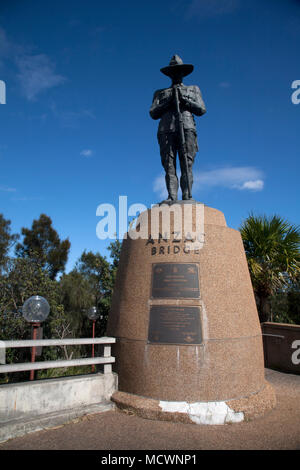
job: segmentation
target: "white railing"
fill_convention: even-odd
[[[115,358],[111,356],[111,347],[110,345],[116,342],[115,338],[107,337],[103,337],[99,338],[66,339],[54,339],[32,340],[1,341],[1,348],[18,348],[31,347],[54,346],[64,346],[94,344],[101,344],[105,345],[103,355],[102,357],[95,357],[64,360],[34,362],[11,364],[5,364],[5,354],[4,357],[4,361],[1,362],[0,369],[0,373],[4,373],[36,370],[57,368],[64,367],[78,366],[100,364],[104,364],[104,373],[107,374],[112,372],[112,366],[111,364],[115,362]]]

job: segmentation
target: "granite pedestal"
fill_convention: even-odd
[[[119,390],[111,397],[119,408],[152,419],[176,420],[201,424],[220,424],[240,421],[263,414],[275,406],[276,399],[272,388],[265,380],[262,338],[255,300],[240,232],[227,227],[223,212],[203,205],[201,233],[195,243],[184,231],[181,237],[174,231],[175,223],[171,218],[170,239],[164,238],[160,218],[155,237],[150,222],[157,207],[147,211],[140,217],[148,220],[147,232],[143,239],[124,239],[108,325],[107,335],[117,337],[114,354],[116,358],[115,370],[119,378]],[[196,202],[192,206],[193,228],[198,215]]]

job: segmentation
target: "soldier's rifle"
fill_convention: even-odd
[[[179,133],[181,153],[183,157],[186,174],[187,185],[188,187],[188,193],[190,199],[191,197],[191,189],[188,171],[187,154],[186,147],[186,143],[185,139],[183,121],[182,114],[180,110],[179,93],[179,88],[176,84],[174,87],[175,95],[176,110],[177,116]]]

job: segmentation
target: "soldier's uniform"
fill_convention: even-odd
[[[180,187],[181,186],[183,199],[189,199],[189,190],[186,172],[185,162],[180,143],[180,134],[178,126],[178,118],[176,109],[175,94],[174,86],[178,87],[178,93],[180,100],[180,110],[182,117],[186,148],[187,166],[190,189],[192,188],[193,180],[192,168],[195,156],[198,150],[196,128],[195,122],[193,114],[200,116],[207,112],[198,86],[186,86],[181,83],[165,89],[157,90],[154,94],[152,105],[150,110],[150,114],[153,119],[160,119],[157,136],[160,147],[161,161],[166,173],[166,183],[169,200],[177,200],[178,184],[178,180],[176,172],[176,156],[178,152],[181,171]],[[173,56],[172,60],[176,60],[181,59],[177,56]]]

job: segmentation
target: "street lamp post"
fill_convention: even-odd
[[[93,322],[92,327],[92,337],[94,340],[95,336],[95,325],[96,321],[99,317],[100,316],[98,312],[96,307],[92,307],[87,311],[87,315],[89,319]],[[92,344],[92,358],[94,358],[94,344]],[[92,372],[95,372],[95,366],[93,363],[92,368]]]
[[[32,339],[36,341],[38,329],[43,321],[45,321],[48,316],[50,311],[50,307],[46,299],[40,296],[36,295],[31,297],[24,302],[22,309],[22,313],[25,320],[31,323],[33,331],[32,332]],[[34,363],[36,354],[36,348],[34,345],[31,350],[31,362]],[[34,370],[30,370],[30,380],[34,380]]]

